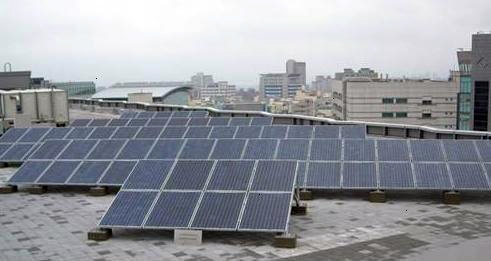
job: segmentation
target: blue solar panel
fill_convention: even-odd
[[[171,117],[171,116],[173,112],[171,111],[157,111],[155,115],[153,116],[156,118],[167,118]]]
[[[297,166],[297,177],[296,186],[301,187],[303,187],[305,183],[306,177],[306,173],[307,163],[304,161],[298,161]]]
[[[43,184],[64,184],[78,166],[82,162],[78,161],[55,161],[44,173],[39,179],[36,183]]]
[[[183,160],[177,162],[165,186],[165,189],[192,190],[202,190],[208,177],[211,170],[214,162],[205,160],[187,161],[181,161]]]
[[[105,171],[109,165],[111,161],[84,161],[67,182],[71,184],[96,184]]]
[[[134,111],[126,111],[122,113],[120,117],[121,118],[135,118],[138,114],[138,112]]]
[[[215,167],[210,181],[207,187],[207,190],[247,190],[254,167],[254,161],[218,161]]]
[[[210,136],[210,138],[233,138],[237,129],[237,127],[219,126],[214,126],[212,130]]]
[[[271,138],[284,139],[288,130],[288,126],[265,126],[263,127],[263,131],[261,137],[262,138]]]
[[[316,140],[312,140],[311,144],[310,159],[311,160],[333,161],[341,159],[341,153],[342,141],[338,139],[320,139]]]
[[[88,126],[88,124],[93,120],[91,119],[77,119],[73,120],[70,124],[70,127],[84,127]]]
[[[208,159],[210,153],[213,147],[215,140],[209,139],[187,139],[187,140],[179,156],[179,158],[184,159]]]
[[[167,125],[170,126],[186,126],[189,120],[189,118],[170,118]]]
[[[237,131],[235,135],[235,138],[259,138],[262,130],[262,127],[260,126],[240,126]]]
[[[170,118],[154,118],[150,119],[147,125],[148,126],[165,126],[167,123],[169,119]]]
[[[159,190],[161,187],[174,163],[174,161],[170,160],[140,160],[124,184],[122,189],[152,189]]]
[[[0,156],[1,156],[9,149],[12,144],[0,144]]]
[[[18,183],[34,183],[38,178],[50,164],[52,162],[50,161],[28,161],[22,164],[22,165],[15,173],[10,179],[8,182],[13,184]]]
[[[167,227],[176,228],[187,228],[201,194],[201,192],[167,192],[163,191],[160,195],[154,207],[145,224],[148,227],[156,227],[163,228]]]
[[[482,168],[481,169],[480,164],[470,164],[468,163],[464,164],[450,163],[449,166],[451,175],[453,179],[455,189],[489,189],[489,186]]]
[[[99,226],[112,226],[135,227],[141,227],[148,211],[157,196],[158,192],[140,192],[122,191],[117,194],[115,199],[109,208],[99,224]]]
[[[212,159],[240,159],[246,142],[246,140],[240,139],[219,139],[216,143],[213,151],[210,157]]]
[[[444,161],[444,156],[440,144],[440,140],[410,140],[411,151],[412,155],[414,161]]]
[[[491,162],[491,141],[487,140],[483,140],[481,141],[476,141],[476,143],[475,144],[479,152],[483,162]]]
[[[180,151],[184,141],[183,139],[165,139],[161,140],[157,140],[148,157],[148,159],[175,159]]]
[[[110,138],[115,131],[116,131],[116,127],[97,127],[91,134],[88,138],[91,139],[106,139]]]
[[[60,154],[59,159],[84,159],[97,142],[97,140],[73,140],[64,151]]]
[[[272,159],[274,158],[278,140],[274,139],[250,139],[247,144],[243,157],[245,159]]]
[[[120,185],[122,185],[129,175],[133,169],[137,162],[135,161],[113,161],[109,168],[104,175],[98,184]]]
[[[429,189],[451,189],[451,184],[449,176],[448,171],[444,163],[414,163],[414,171],[416,179],[416,183],[418,188]]]
[[[211,126],[225,126],[229,125],[230,117],[212,117],[209,122],[208,125]]]
[[[187,130],[187,127],[179,127],[169,126],[171,127],[166,127],[162,133],[161,132],[160,138],[182,138],[184,134]]]
[[[375,161],[375,148],[373,140],[344,140],[344,160],[349,161]]]
[[[209,136],[212,127],[203,127],[199,126],[201,127],[188,127],[188,129],[185,135],[185,138],[206,138]]]
[[[93,119],[88,126],[93,127],[102,127],[107,125],[111,119]]]
[[[72,128],[72,132],[71,130],[66,137],[66,139],[86,139],[91,133],[94,129],[93,127],[80,127],[76,128]]]
[[[341,137],[344,138],[366,138],[366,126],[364,125],[347,125],[341,127]]]
[[[344,163],[343,168],[343,173],[342,180],[343,178],[342,186],[345,188],[374,188],[377,186],[376,175],[376,168],[374,163]]]
[[[301,138],[308,139],[312,137],[313,130],[313,126],[310,126],[306,125],[304,126],[289,126],[289,129],[287,135],[288,138]]]
[[[18,142],[37,142],[51,129],[49,128],[32,128],[28,130],[26,134],[19,139]]]
[[[380,187],[388,189],[393,188],[391,189],[405,188],[403,189],[410,188],[414,188],[414,182],[410,163],[380,163],[379,167]]]
[[[131,119],[128,124],[127,126],[132,126],[137,127],[146,126],[146,125],[149,120],[148,118],[144,119]]]
[[[188,126],[204,126],[208,125],[210,118],[206,118],[202,117],[200,118],[190,118],[190,121],[188,122]]]
[[[119,127],[113,135],[112,139],[130,139],[134,137],[138,131],[139,131],[140,127]]]
[[[294,161],[259,161],[257,165],[253,182],[251,190],[258,191],[292,191],[294,182],[295,180],[297,163]]]
[[[118,159],[144,159],[151,148],[155,141],[156,140],[150,139],[151,140],[146,139],[142,140],[129,140],[118,155]]]
[[[138,133],[135,138],[140,139],[155,139],[159,137],[163,129],[163,127],[141,127],[140,131]]]
[[[253,117],[251,123],[252,126],[262,126],[271,125],[273,121],[273,118],[271,117]]]
[[[114,159],[115,157],[123,146],[125,144],[126,140],[100,140],[99,142],[89,155],[87,158],[90,159]]]
[[[51,130],[44,136],[42,140],[53,139],[63,139],[67,134],[67,133],[71,131],[71,128],[51,128]]]
[[[477,162],[479,161],[479,157],[472,141],[456,140],[442,140],[443,144],[446,154],[448,161]]]
[[[200,205],[191,226],[193,228],[222,229],[226,229],[235,230],[237,225],[239,216],[245,196],[245,193],[218,193],[206,192],[203,197]]]
[[[311,188],[340,188],[341,184],[340,185],[341,175],[341,163],[330,163],[310,162],[308,167],[308,171],[306,183],[306,187]]]
[[[407,141],[403,140],[377,140],[378,161],[409,161],[409,152],[407,144]]]
[[[314,127],[314,138],[339,138],[340,136],[340,127],[335,125],[320,125]]]
[[[247,117],[232,117],[229,123],[229,126],[243,126],[250,125],[251,121],[251,118]]]
[[[287,231],[288,219],[291,208],[291,193],[249,193],[244,212],[240,223],[239,230],[252,230],[283,231]]]
[[[55,159],[62,150],[68,145],[69,141],[70,140],[46,140],[30,157],[30,159]]]
[[[153,118],[156,112],[150,111],[142,111],[144,112],[140,112],[137,116],[136,118]]]
[[[191,111],[190,115],[188,116],[193,117],[206,117],[208,116],[208,112],[206,111]]]
[[[15,144],[8,149],[2,156],[0,159],[0,161],[6,162],[13,161],[11,162],[21,161],[25,158],[32,148],[33,148],[34,144],[27,144],[23,143],[25,144]]]
[[[173,111],[172,117],[182,117],[186,118],[189,117],[190,113],[190,111],[175,111],[174,113]]]
[[[17,142],[18,139],[27,132],[28,129],[24,128],[9,128],[6,133],[3,134],[0,138],[0,142],[3,143],[12,143]]]
[[[309,149],[309,140],[307,139],[283,139],[285,140],[280,140],[280,143],[278,149],[277,155],[277,159],[290,159],[303,160],[307,160]]]
[[[108,126],[112,126],[116,127],[125,126],[128,124],[129,120],[130,119],[113,119],[109,122]]]

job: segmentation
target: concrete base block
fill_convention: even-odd
[[[88,232],[88,238],[89,240],[102,241],[108,240],[112,235],[112,230],[110,229],[95,229],[93,230]]]
[[[369,194],[369,201],[373,203],[382,203],[386,202],[386,196],[384,191],[380,191],[379,190],[375,191],[371,191]]]
[[[274,241],[274,246],[280,248],[296,248],[297,238],[295,234],[283,234],[275,236]]]
[[[0,194],[5,194],[17,192],[17,186],[7,185],[0,185]]]
[[[89,191],[89,194],[92,196],[102,196],[107,195],[107,191],[108,191],[107,187],[103,187],[99,186],[97,187],[91,187]]]
[[[47,192],[47,187],[45,186],[31,186],[33,187],[28,187],[27,190],[30,194],[42,194],[46,192]]]
[[[307,204],[303,203],[299,203],[301,204],[297,206],[292,206],[291,213],[293,215],[306,215],[307,213]]]
[[[312,200],[313,198],[312,191],[306,190],[300,190],[299,193],[300,200]]]
[[[454,191],[450,191],[448,192],[444,192],[443,195],[443,203],[445,204],[449,204],[456,205],[460,204],[461,199],[460,192]]]

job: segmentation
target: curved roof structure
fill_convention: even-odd
[[[122,88],[117,87],[113,87],[107,88],[96,93],[90,98],[95,99],[124,99],[128,98],[128,94],[133,93],[152,93],[152,97],[164,97],[176,92],[183,91],[187,92],[192,89],[191,87],[181,86],[177,86],[173,87],[120,87]]]

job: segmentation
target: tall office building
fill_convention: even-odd
[[[472,111],[471,100],[472,80],[471,76],[472,60],[472,52],[469,50],[460,49],[457,53],[459,68],[458,74],[459,80],[459,92],[457,97],[458,101],[457,106],[457,129],[462,130],[471,130],[471,117]]]
[[[472,122],[473,126],[473,130],[480,131],[486,131],[491,130],[491,106],[489,105],[490,101],[490,90],[489,86],[491,81],[491,33],[477,33],[472,36],[472,66],[471,70],[472,86],[471,98],[473,106]]]
[[[286,62],[286,73],[269,73],[260,75],[260,81],[259,85],[261,98],[286,98],[295,96],[297,90],[301,90],[302,86],[306,86],[306,66],[305,62],[297,62],[291,59]]]

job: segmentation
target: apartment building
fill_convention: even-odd
[[[262,99],[275,98],[286,98],[295,96],[296,92],[306,85],[306,66],[305,62],[297,62],[294,60],[288,60],[286,63],[286,73],[273,73],[261,74],[260,77],[259,88],[260,86],[260,96]]]

